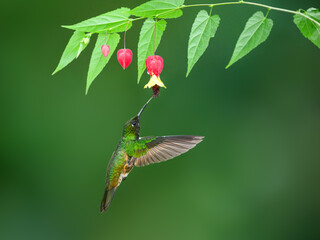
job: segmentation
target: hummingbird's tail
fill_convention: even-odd
[[[107,190],[105,190],[103,198],[101,202],[100,210],[100,214],[101,213],[107,210],[108,209],[113,198],[114,194],[116,190],[116,187],[110,190],[105,189]]]

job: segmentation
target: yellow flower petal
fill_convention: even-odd
[[[150,82],[149,80],[148,84],[145,85],[144,88],[151,88],[156,85],[159,85],[157,86],[162,87],[166,88],[166,87],[160,79],[160,76],[159,78],[154,75],[150,78]]]

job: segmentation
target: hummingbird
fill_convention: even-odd
[[[120,186],[121,182],[125,180],[133,167],[140,167],[169,160],[186,152],[194,147],[201,142],[204,137],[203,136],[183,135],[167,136],[145,137],[140,137],[140,118],[141,114],[153,97],[152,96],[141,109],[138,114],[124,124],[122,137],[112,155],[107,168],[105,191],[101,202],[100,211],[102,213],[108,209],[115,193],[116,189]]]

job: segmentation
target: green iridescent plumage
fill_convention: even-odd
[[[173,158],[189,150],[201,142],[203,137],[187,135],[173,136],[149,137],[140,138],[140,116],[143,111],[152,98],[150,98],[137,115],[131,119],[124,125],[122,137],[115,150],[110,160],[107,168],[106,185],[104,195],[101,203],[100,210],[102,212],[108,209],[113,198],[115,192],[121,183],[127,176],[133,168],[135,166],[143,166],[168,160]]]
[[[146,144],[156,139],[154,136],[153,138],[147,139],[139,139],[138,141],[134,141],[128,142],[125,148],[128,155],[137,158],[147,153],[148,149],[149,150]]]

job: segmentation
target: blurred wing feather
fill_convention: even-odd
[[[153,138],[155,139],[145,144],[148,151],[143,155],[137,158],[133,157],[131,161],[135,166],[140,167],[148,165],[153,163],[157,163],[169,160],[186,152],[194,147],[203,140],[203,136],[182,135],[174,136],[151,137],[140,138],[141,141],[145,141]]]

